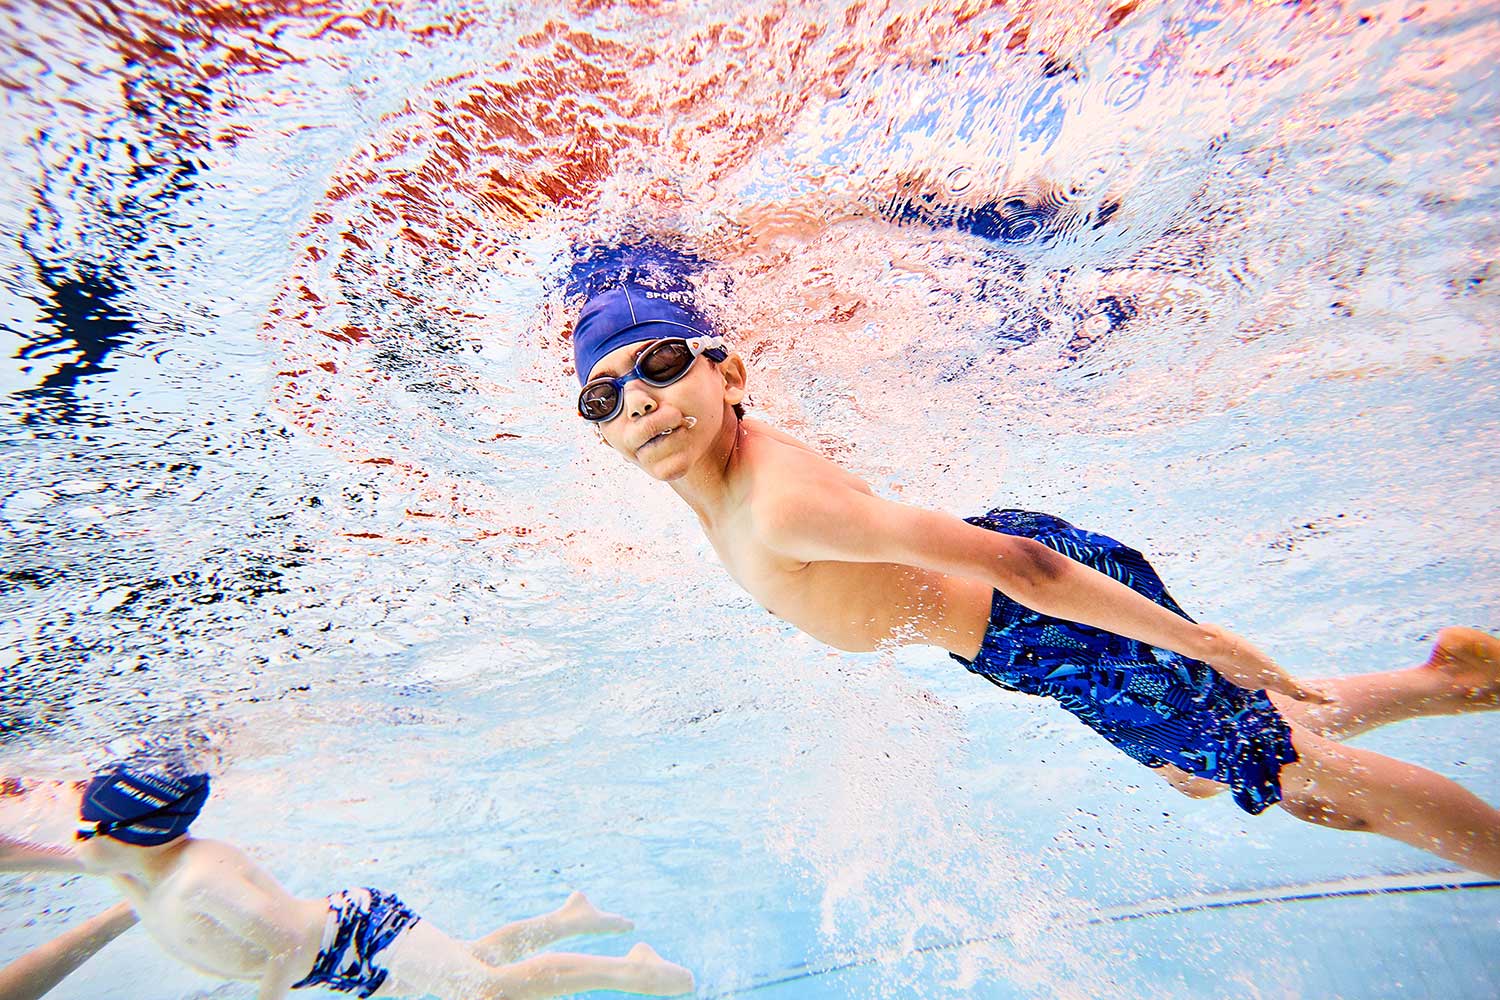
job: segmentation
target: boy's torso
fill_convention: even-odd
[[[845,651],[868,652],[883,645],[922,643],[953,649],[976,649],[986,623],[992,591],[983,581],[957,578],[911,566],[886,563],[803,562],[786,557],[766,545],[755,519],[762,498],[805,487],[821,478],[866,494],[873,493],[863,481],[790,437],[755,421],[747,421],[734,491],[737,500],[704,528],[730,575],[771,613],[823,642]]]
[[[174,867],[152,885],[144,885],[129,876],[115,879],[137,912],[144,929],[172,956],[203,973],[229,979],[260,979],[271,956],[263,946],[213,918],[214,903],[232,895],[243,901],[269,907],[283,919],[297,924],[295,952],[304,954],[309,968],[321,941],[326,903],[295,898],[239,849],[225,842],[194,839],[180,855]]]

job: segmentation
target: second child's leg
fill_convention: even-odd
[[[1332,828],[1377,833],[1423,849],[1474,871],[1500,878],[1500,812],[1451,780],[1418,766],[1355,747],[1339,744],[1293,724],[1293,743],[1300,759],[1282,768],[1283,809],[1299,819]]]
[[[694,989],[693,975],[686,969],[665,961],[650,947],[641,942],[621,958],[565,953],[547,953],[497,969],[494,982],[501,989],[495,996],[510,1000],[539,1000],[595,990],[612,990],[655,996],[674,996],[689,993]]]
[[[1427,663],[1415,667],[1349,677],[1323,678],[1319,683],[1338,698],[1331,705],[1310,705],[1272,693],[1271,699],[1286,718],[1331,739],[1344,740],[1389,723],[1420,717],[1500,709],[1500,638],[1471,628],[1451,627],[1440,630]]]
[[[511,964],[493,965],[476,958],[470,943],[455,940],[425,919],[411,926],[382,954],[389,976],[374,995],[382,998],[436,996],[446,1000],[535,1000],[603,989],[669,997],[693,991],[693,977],[689,971],[664,960],[649,947],[640,943],[621,958],[552,952]]]
[[[569,937],[594,934],[625,933],[635,928],[633,922],[621,916],[597,910],[582,892],[574,892],[560,908],[550,913],[508,924],[469,945],[475,955],[488,963],[501,965]]]

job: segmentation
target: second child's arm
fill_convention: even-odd
[[[12,1000],[38,1000],[102,948],[138,921],[136,915],[128,903],[120,903],[25,954],[0,970],[0,996]]]
[[[1328,701],[1326,694],[1292,677],[1251,644],[1221,627],[1188,621],[1113,579],[1034,540],[985,530],[955,517],[882,499],[832,481],[803,482],[792,490],[765,499],[755,518],[768,543],[786,556],[804,561],[884,562],[916,566],[946,574],[982,579],[1019,603],[1039,613],[1092,626],[1206,662],[1235,684],[1252,689],[1266,688],[1301,700]]]
[[[76,873],[85,871],[83,864],[74,852],[65,847],[38,844],[0,835],[0,871],[54,871]]]
[[[290,993],[292,984],[301,978],[299,972],[293,969],[284,961],[273,961],[268,967],[259,984],[256,1000],[281,1000]]]

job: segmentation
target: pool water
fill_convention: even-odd
[[[575,887],[637,921],[636,935],[695,972],[703,997],[1490,997],[1500,992],[1500,894],[1405,846],[1180,796],[1052,706],[996,690],[930,650],[836,656],[769,617],[733,585],[675,497],[617,461],[574,416],[566,277],[575,247],[659,239],[712,260],[699,289],[749,363],[752,412],[823,449],[888,495],[966,515],[1004,504],[1049,510],[1146,550],[1188,612],[1239,630],[1299,673],[1347,675],[1420,663],[1440,626],[1498,627],[1496,248],[1496,3],[726,4],[307,3],[137,3],[105,10],[32,2],[5,8],[0,405],[0,663],[0,832],[62,840],[72,828],[65,782],[141,749],[184,746],[215,778],[197,833],[242,843],[296,894],[379,884],[462,937],[554,907]],[[58,987],[62,998],[253,997],[173,962],[135,929]],[[1500,800],[1493,716],[1409,721],[1360,739]],[[3,877],[0,962],[110,904],[109,887],[82,879]],[[576,947],[620,955],[629,941],[604,939]]]

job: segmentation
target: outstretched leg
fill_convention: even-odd
[[[1273,693],[1269,696],[1284,719],[1330,740],[1343,741],[1383,725],[1420,716],[1446,715],[1500,709],[1500,638],[1471,628],[1449,627],[1439,631],[1430,657],[1424,664],[1407,669],[1319,680],[1319,685],[1338,699],[1329,705],[1313,705]],[[1166,765],[1157,769],[1175,789],[1193,798],[1208,798],[1227,790],[1227,786]]]
[[[1343,740],[1392,722],[1423,716],[1447,715],[1500,708],[1500,638],[1471,628],[1451,627],[1440,630],[1427,663],[1407,669],[1321,680],[1320,684],[1338,698],[1330,705],[1312,705],[1274,694],[1270,698],[1286,718],[1330,739]]]
[[[628,932],[634,928],[633,922],[621,916],[597,910],[582,892],[573,892],[561,908],[550,913],[508,924],[486,936],[469,944],[470,949],[480,959],[490,964],[501,965],[569,937],[584,935]]]
[[[1500,878],[1500,812],[1451,780],[1426,769],[1360,748],[1345,746],[1293,724],[1293,743],[1300,759],[1282,768],[1283,808],[1301,820],[1337,829],[1374,832],[1418,847],[1472,870]]]
[[[470,943],[455,940],[424,919],[409,926],[381,956],[389,975],[374,995],[383,998],[435,995],[446,1000],[534,1000],[604,989],[668,997],[692,991],[694,979],[689,971],[664,960],[644,943],[634,947],[622,958],[565,953],[547,953],[512,964],[496,965],[484,962],[475,956]]]
[[[694,988],[693,977],[687,969],[665,961],[648,944],[636,944],[623,958],[564,953],[545,954],[497,969],[494,983],[501,991],[493,995],[509,1000],[540,1000],[594,990],[606,989],[655,996],[675,996],[691,992]]]

